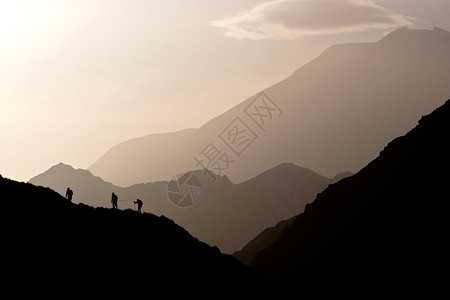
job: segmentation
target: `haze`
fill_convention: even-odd
[[[440,27],[450,30],[450,2],[446,0],[419,1],[401,0],[365,1],[347,0],[290,0],[258,1],[254,0],[206,1],[195,0],[145,1],[7,1],[0,1],[0,174],[23,182],[61,161],[80,168],[87,168],[113,145],[134,137],[198,127],[259,91],[285,78],[298,68],[320,54],[325,48],[336,43],[376,41],[389,32],[399,27],[422,28]]]

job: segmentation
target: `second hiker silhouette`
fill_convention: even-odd
[[[73,192],[70,188],[69,186],[66,191],[66,198],[71,202],[72,200]]]
[[[111,201],[113,208],[114,209],[118,209],[118,199],[117,195],[113,192],[111,197]]]

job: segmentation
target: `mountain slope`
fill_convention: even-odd
[[[138,198],[144,202],[143,211],[168,217],[187,230],[196,237],[209,244],[218,246],[224,253],[231,253],[240,249],[248,242],[266,228],[302,212],[306,204],[311,202],[328,184],[333,183],[335,179],[329,179],[319,175],[308,169],[302,168],[292,164],[285,163],[272,168],[245,182],[238,184],[234,184],[225,176],[215,176],[215,183],[202,171],[191,172],[201,181],[202,191],[202,196],[195,206],[185,209],[175,206],[169,201],[167,192],[169,182],[165,181],[135,185],[125,188],[121,188],[106,182],[84,170],[76,170],[69,166],[60,164],[31,179],[30,183],[51,188],[63,195],[68,185],[74,190],[73,202],[80,202],[97,207],[111,207],[110,199],[112,191],[119,196],[119,209],[135,209],[133,202]]]
[[[54,289],[64,293],[68,291],[82,294],[99,292],[104,296],[110,295],[149,296],[157,292],[172,293],[170,289],[179,289],[180,294],[206,297],[210,291],[238,295],[242,293],[260,294],[261,288],[271,291],[271,283],[262,276],[229,256],[221,254],[219,250],[199,241],[169,219],[150,214],[91,207],[81,204],[72,204],[52,190],[6,179],[0,177],[0,189],[4,197],[8,199],[2,207],[3,220],[8,219],[10,226],[4,227],[2,237],[4,256],[10,263],[4,267],[6,281],[27,283],[27,288],[32,288],[33,292],[41,291],[50,293]]]
[[[446,215],[446,200],[450,198],[448,189],[450,160],[450,145],[447,140],[450,135],[450,99],[445,104],[421,119],[416,127],[404,136],[395,139],[382,151],[378,157],[356,174],[330,186],[317,196],[314,202],[306,206],[305,211],[293,220],[270,248],[260,251],[253,259],[252,265],[287,287],[294,283],[304,291],[313,291],[320,286],[327,286],[327,291],[341,291],[345,293],[377,291],[409,293],[414,294],[420,287],[430,293],[436,288],[442,288],[440,277],[441,264],[446,258],[444,244],[448,231],[448,219]]]
[[[265,99],[265,106],[259,92],[221,115],[213,119],[198,129],[167,134],[168,143],[154,139],[146,144],[147,137],[126,142],[113,148],[89,168],[92,173],[117,185],[126,186],[136,183],[170,179],[177,173],[203,167],[194,158],[208,162],[203,154],[211,143],[234,162],[223,166],[222,174],[226,174],[233,182],[242,182],[280,163],[289,162],[308,168],[329,177],[343,170],[357,171],[377,156],[384,145],[395,137],[406,133],[421,115],[428,114],[436,107],[441,106],[450,93],[450,33],[437,27],[432,30],[419,30],[401,29],[393,32],[376,43],[341,44],[330,47],[314,60],[295,71],[291,76],[263,91],[272,101]],[[235,149],[235,134],[244,130],[246,134],[242,140],[250,138],[246,148]],[[259,107],[261,116],[255,110],[255,104]]]
[[[252,261],[254,256],[260,251],[267,248],[271,247],[275,242],[286,226],[292,223],[295,217],[295,216],[288,219],[280,221],[273,226],[267,228],[250,241],[241,249],[233,253],[233,256],[245,264],[250,265]],[[336,183],[340,180],[353,175],[351,172],[343,172],[338,174],[331,179],[328,180],[330,184]],[[308,186],[314,185],[315,183],[311,181],[306,180],[302,182]],[[314,198],[316,196],[310,195]]]
[[[258,235],[247,244],[240,250],[233,253],[233,256],[243,263],[247,265],[251,265],[254,256],[264,249],[270,248],[277,240],[287,226],[292,223],[296,216],[279,222],[274,226],[267,228]]]
[[[93,173],[100,176],[106,180],[122,186],[128,186],[133,184],[142,183],[165,179],[169,180],[175,175],[179,173],[183,170],[190,170],[185,168],[190,165],[183,165],[184,155],[180,157],[179,154],[189,142],[192,135],[197,129],[186,129],[178,132],[159,134],[153,134],[139,138],[135,138],[114,146],[99,159],[94,165],[89,168]],[[159,173],[161,176],[148,176],[150,171]],[[159,164],[155,167],[155,162],[164,160],[165,164]],[[179,168],[180,164],[184,168]]]

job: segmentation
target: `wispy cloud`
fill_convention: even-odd
[[[251,9],[240,12],[235,15],[222,19],[210,22],[210,25],[225,29],[225,36],[241,39],[297,39],[305,35],[328,34],[347,32],[352,32],[370,29],[376,29],[387,30],[405,26],[412,26],[416,22],[415,18],[392,12],[368,0],[275,0],[259,4]]]

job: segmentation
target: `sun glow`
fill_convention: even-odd
[[[31,13],[30,8],[26,8],[18,3],[8,1],[4,2],[2,1],[0,4],[0,43],[3,44],[12,42],[19,37],[32,32],[35,26],[37,21],[44,16]]]

